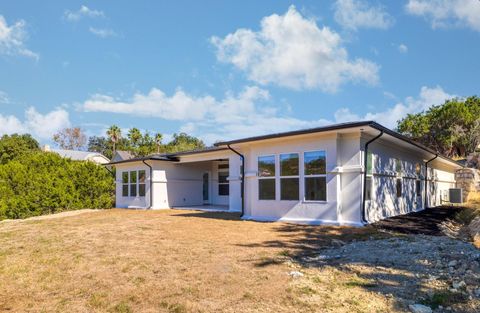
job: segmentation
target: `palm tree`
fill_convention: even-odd
[[[139,129],[134,127],[135,128],[131,128],[128,133],[128,137],[132,145],[133,147],[134,145],[135,148],[142,138],[142,135]]]
[[[113,145],[113,154],[115,154],[116,148],[116,143],[120,140],[121,136],[121,130],[118,126],[114,125],[112,125],[107,131],[106,133],[110,140],[112,141]]]
[[[158,133],[156,133],[155,136],[155,143],[157,147],[157,153],[160,153],[160,149],[162,142],[163,137],[162,134]]]

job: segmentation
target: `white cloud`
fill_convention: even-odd
[[[421,16],[430,22],[432,28],[461,27],[465,27],[470,28],[476,31],[480,31],[480,1],[476,0],[409,0],[406,6],[407,12],[413,15]]]
[[[90,32],[99,37],[103,38],[112,37],[116,37],[117,35],[118,34],[114,31],[110,29],[98,28],[90,27],[89,30]]]
[[[335,21],[343,27],[352,30],[357,30],[360,28],[366,28],[387,29],[392,26],[394,22],[394,18],[387,12],[383,6],[370,6],[365,2],[361,0],[337,0],[334,6],[335,13],[334,14]]]
[[[202,137],[208,143],[212,143],[217,140],[241,137],[302,128],[318,125],[328,124],[328,120],[306,121],[282,115],[277,109],[267,105],[271,95],[264,89],[254,86],[246,87],[238,94],[228,93],[220,100],[208,95],[199,97],[192,96],[179,89],[173,95],[169,96],[157,88],[153,88],[148,94],[137,93],[128,102],[105,95],[96,94],[82,104],[80,109],[89,112],[107,112],[140,116],[157,117],[168,120],[175,120],[184,122],[180,130]]]
[[[342,122],[364,120],[374,120],[389,128],[395,128],[398,120],[410,113],[418,113],[427,109],[434,105],[438,105],[443,104],[445,100],[457,97],[457,96],[447,93],[439,86],[432,88],[424,86],[423,85],[417,98],[411,97],[407,97],[404,102],[400,102],[393,106],[383,111],[377,112],[370,112],[362,116],[354,113],[347,108],[342,108],[335,113],[335,120],[338,122]]]
[[[305,18],[292,5],[284,15],[275,14],[263,18],[261,22],[261,30],[257,32],[249,29],[239,29],[223,38],[212,36],[211,41],[217,50],[216,54],[219,61],[232,64],[237,68],[245,72],[250,80],[264,85],[273,84],[294,89],[319,89],[326,92],[334,92],[343,84],[349,82],[366,82],[370,84],[377,84],[379,66],[371,61],[359,58],[353,60],[349,58],[347,50],[343,47],[340,35],[327,27],[319,27],[314,20]]]
[[[78,21],[83,18],[85,17],[94,18],[101,18],[105,17],[105,15],[103,11],[99,11],[97,10],[91,9],[84,5],[82,5],[79,10],[75,11],[66,10],[64,13],[64,18],[69,21],[74,22]]]
[[[401,44],[399,45],[398,46],[398,51],[401,53],[407,53],[408,51],[408,46],[404,45],[406,44]]]
[[[30,133],[35,137],[41,139],[51,139],[53,134],[60,129],[70,126],[69,113],[62,109],[56,109],[48,113],[44,114],[39,113],[34,107],[30,107],[25,112],[25,119],[23,121],[12,115],[5,116],[0,113],[0,135],[18,133]]]
[[[39,55],[25,47],[25,42],[28,36],[28,35],[25,29],[26,25],[25,21],[20,20],[9,26],[6,21],[4,17],[0,14],[0,54],[9,55],[19,55],[29,57],[37,60],[39,59]]]
[[[107,95],[96,94],[82,104],[82,110],[89,112],[107,112],[128,114],[140,116],[147,116],[158,117],[170,120],[183,120],[185,119],[198,120],[202,119],[211,107],[216,104],[216,100],[212,96],[194,97],[187,94],[179,88],[171,97],[167,96],[164,92],[156,88],[152,88],[148,94],[136,93],[130,101],[123,101]]]

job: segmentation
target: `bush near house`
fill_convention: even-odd
[[[0,220],[8,218],[12,219],[29,217],[69,210],[88,208],[111,208],[114,200],[114,180],[112,176],[106,169],[91,162],[81,162],[63,158],[53,153],[42,152],[35,149],[26,149],[21,153],[17,153],[6,162],[0,165]],[[0,147],[3,140],[11,141],[11,137],[4,137],[0,141]],[[15,140],[22,141],[22,138],[15,137]]]

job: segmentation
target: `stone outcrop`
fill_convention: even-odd
[[[457,188],[463,188],[463,199],[466,200],[470,192],[480,192],[480,171],[472,168],[464,168],[456,171],[455,175],[456,185]]]

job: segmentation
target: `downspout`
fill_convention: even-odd
[[[368,224],[368,222],[366,218],[365,205],[366,207],[366,187],[367,189],[366,183],[367,177],[368,157],[368,148],[370,144],[379,138],[384,134],[384,130],[380,130],[380,134],[365,143],[364,150],[364,166],[363,185],[362,202],[362,206],[361,215],[362,223],[367,224]]]
[[[150,175],[149,174],[150,180],[149,197],[150,198],[149,205],[146,209],[150,209],[152,208],[153,198],[153,170],[151,166],[145,162],[145,159],[142,159],[142,163],[143,163],[150,168],[149,169]]]
[[[241,181],[241,197],[242,201],[241,208],[241,213],[240,217],[243,217],[244,213],[245,205],[244,189],[245,183],[244,185],[245,179],[245,159],[244,155],[243,155],[234,149],[229,146],[231,145],[227,145],[228,149],[229,149],[233,152],[239,156],[240,156],[242,164]]]
[[[438,158],[439,154],[436,154],[433,158],[425,162],[425,184],[424,188],[425,192],[424,207],[424,209],[426,209],[428,204],[428,164],[433,161],[437,158]]]

